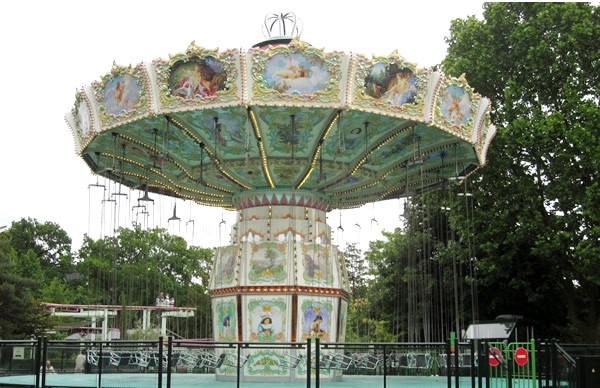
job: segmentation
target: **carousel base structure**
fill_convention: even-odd
[[[344,341],[348,305],[348,282],[343,258],[337,247],[331,244],[331,229],[326,222],[327,198],[307,191],[281,190],[259,190],[236,196],[237,221],[232,228],[232,244],[217,249],[210,285],[212,302],[214,337],[216,341],[241,341],[265,345],[263,350],[246,351],[233,362],[225,361],[217,370],[217,379],[229,379],[236,375],[239,368],[244,381],[262,381],[266,378],[281,381],[305,380],[308,368],[306,362],[306,349],[291,348],[283,350],[269,349],[269,344],[304,343],[309,339],[324,342]],[[341,378],[341,374],[329,372],[322,377],[334,381]]]

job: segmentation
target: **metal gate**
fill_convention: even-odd
[[[486,342],[488,365],[488,370],[489,388],[495,388],[515,387],[524,388],[535,388],[537,377],[536,371],[535,348],[535,339],[528,342],[515,342],[507,344],[503,342]]]

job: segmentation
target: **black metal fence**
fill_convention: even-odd
[[[462,386],[488,388],[503,386],[510,388],[515,380],[533,382],[531,387],[597,387],[594,374],[587,376],[585,371],[596,370],[600,376],[600,345],[561,345],[554,341],[539,341],[531,345],[530,366],[525,369],[518,369],[518,362],[509,346],[498,355],[491,354],[495,345],[485,341],[433,343],[322,343],[317,339],[296,343],[223,342],[174,339],[170,337],[152,341],[51,341],[44,338],[28,341],[0,341],[0,376],[31,376],[31,387],[46,387],[46,376],[54,371],[41,367],[50,361],[55,373],[93,375],[98,387],[102,387],[102,377],[114,373],[152,373],[157,387],[172,387],[172,374],[211,374],[224,368],[230,370],[239,386],[247,367],[253,363],[256,354],[272,354],[276,363],[275,368],[305,380],[307,387],[319,386],[322,376],[339,375],[377,375],[378,386],[387,387],[390,376],[443,376],[449,388]],[[501,379],[505,385],[496,385]]]

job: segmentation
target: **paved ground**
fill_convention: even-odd
[[[101,387],[120,388],[152,388],[158,386],[158,375],[154,374],[102,374]],[[237,381],[217,381],[213,374],[186,374],[172,374],[171,388],[214,387],[219,388],[232,387],[237,387]],[[388,376],[385,386],[390,388],[394,387],[411,388],[442,388],[447,387],[447,378],[443,376]],[[46,375],[46,387],[59,388],[65,387],[90,388],[96,388],[100,387],[97,375],[89,374]],[[341,382],[320,381],[320,386],[334,388],[367,388],[384,387],[383,376],[345,375]],[[0,387],[35,387],[35,376],[30,375],[26,376],[8,376],[0,377]],[[241,382],[239,387],[248,388],[267,387],[280,388],[307,388],[307,382],[283,383]],[[470,387],[470,379],[465,377],[461,379],[461,386]],[[167,387],[166,375],[163,375],[163,387]],[[317,387],[314,378],[311,383],[311,387]]]

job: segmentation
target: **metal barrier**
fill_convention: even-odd
[[[290,376],[304,380],[308,388],[314,382],[318,388],[323,377],[347,375],[372,375],[376,384],[385,388],[390,378],[409,377],[443,376],[449,387],[509,388],[516,386],[529,388],[544,387],[586,387],[585,382],[596,376],[586,376],[584,372],[591,365],[600,365],[600,346],[560,345],[554,341],[510,343],[482,341],[463,343],[449,341],[445,343],[321,343],[317,338],[301,343],[218,342],[202,340],[187,340],[170,338],[153,341],[50,341],[44,338],[25,341],[0,341],[0,376],[23,376],[29,387],[45,387],[47,375],[53,372],[41,367],[51,360],[54,371],[62,375],[77,374],[93,376],[96,387],[102,387],[102,378],[112,374],[142,373],[153,376],[155,387],[171,387],[173,374],[203,374],[221,372],[236,379],[238,388],[244,377],[265,375]]]
[[[62,375],[79,374],[93,376],[97,387],[102,387],[103,377],[117,373],[125,374],[134,373],[152,374],[157,387],[170,386],[172,373],[214,373],[218,371],[229,371],[237,377],[238,387],[241,378],[255,372],[258,365],[266,365],[268,374],[285,375],[292,371],[306,381],[307,388],[314,382],[319,386],[322,376],[360,374],[381,377],[380,384],[386,388],[388,376],[426,376],[437,375],[441,371],[437,361],[440,354],[445,353],[445,343],[321,343],[318,338],[298,343],[220,342],[174,339],[170,337],[152,341],[50,341],[44,338],[33,341],[0,341],[0,375],[32,376],[30,387],[46,387],[46,377],[50,372],[40,366],[45,364],[47,360],[51,361],[55,372]]]

